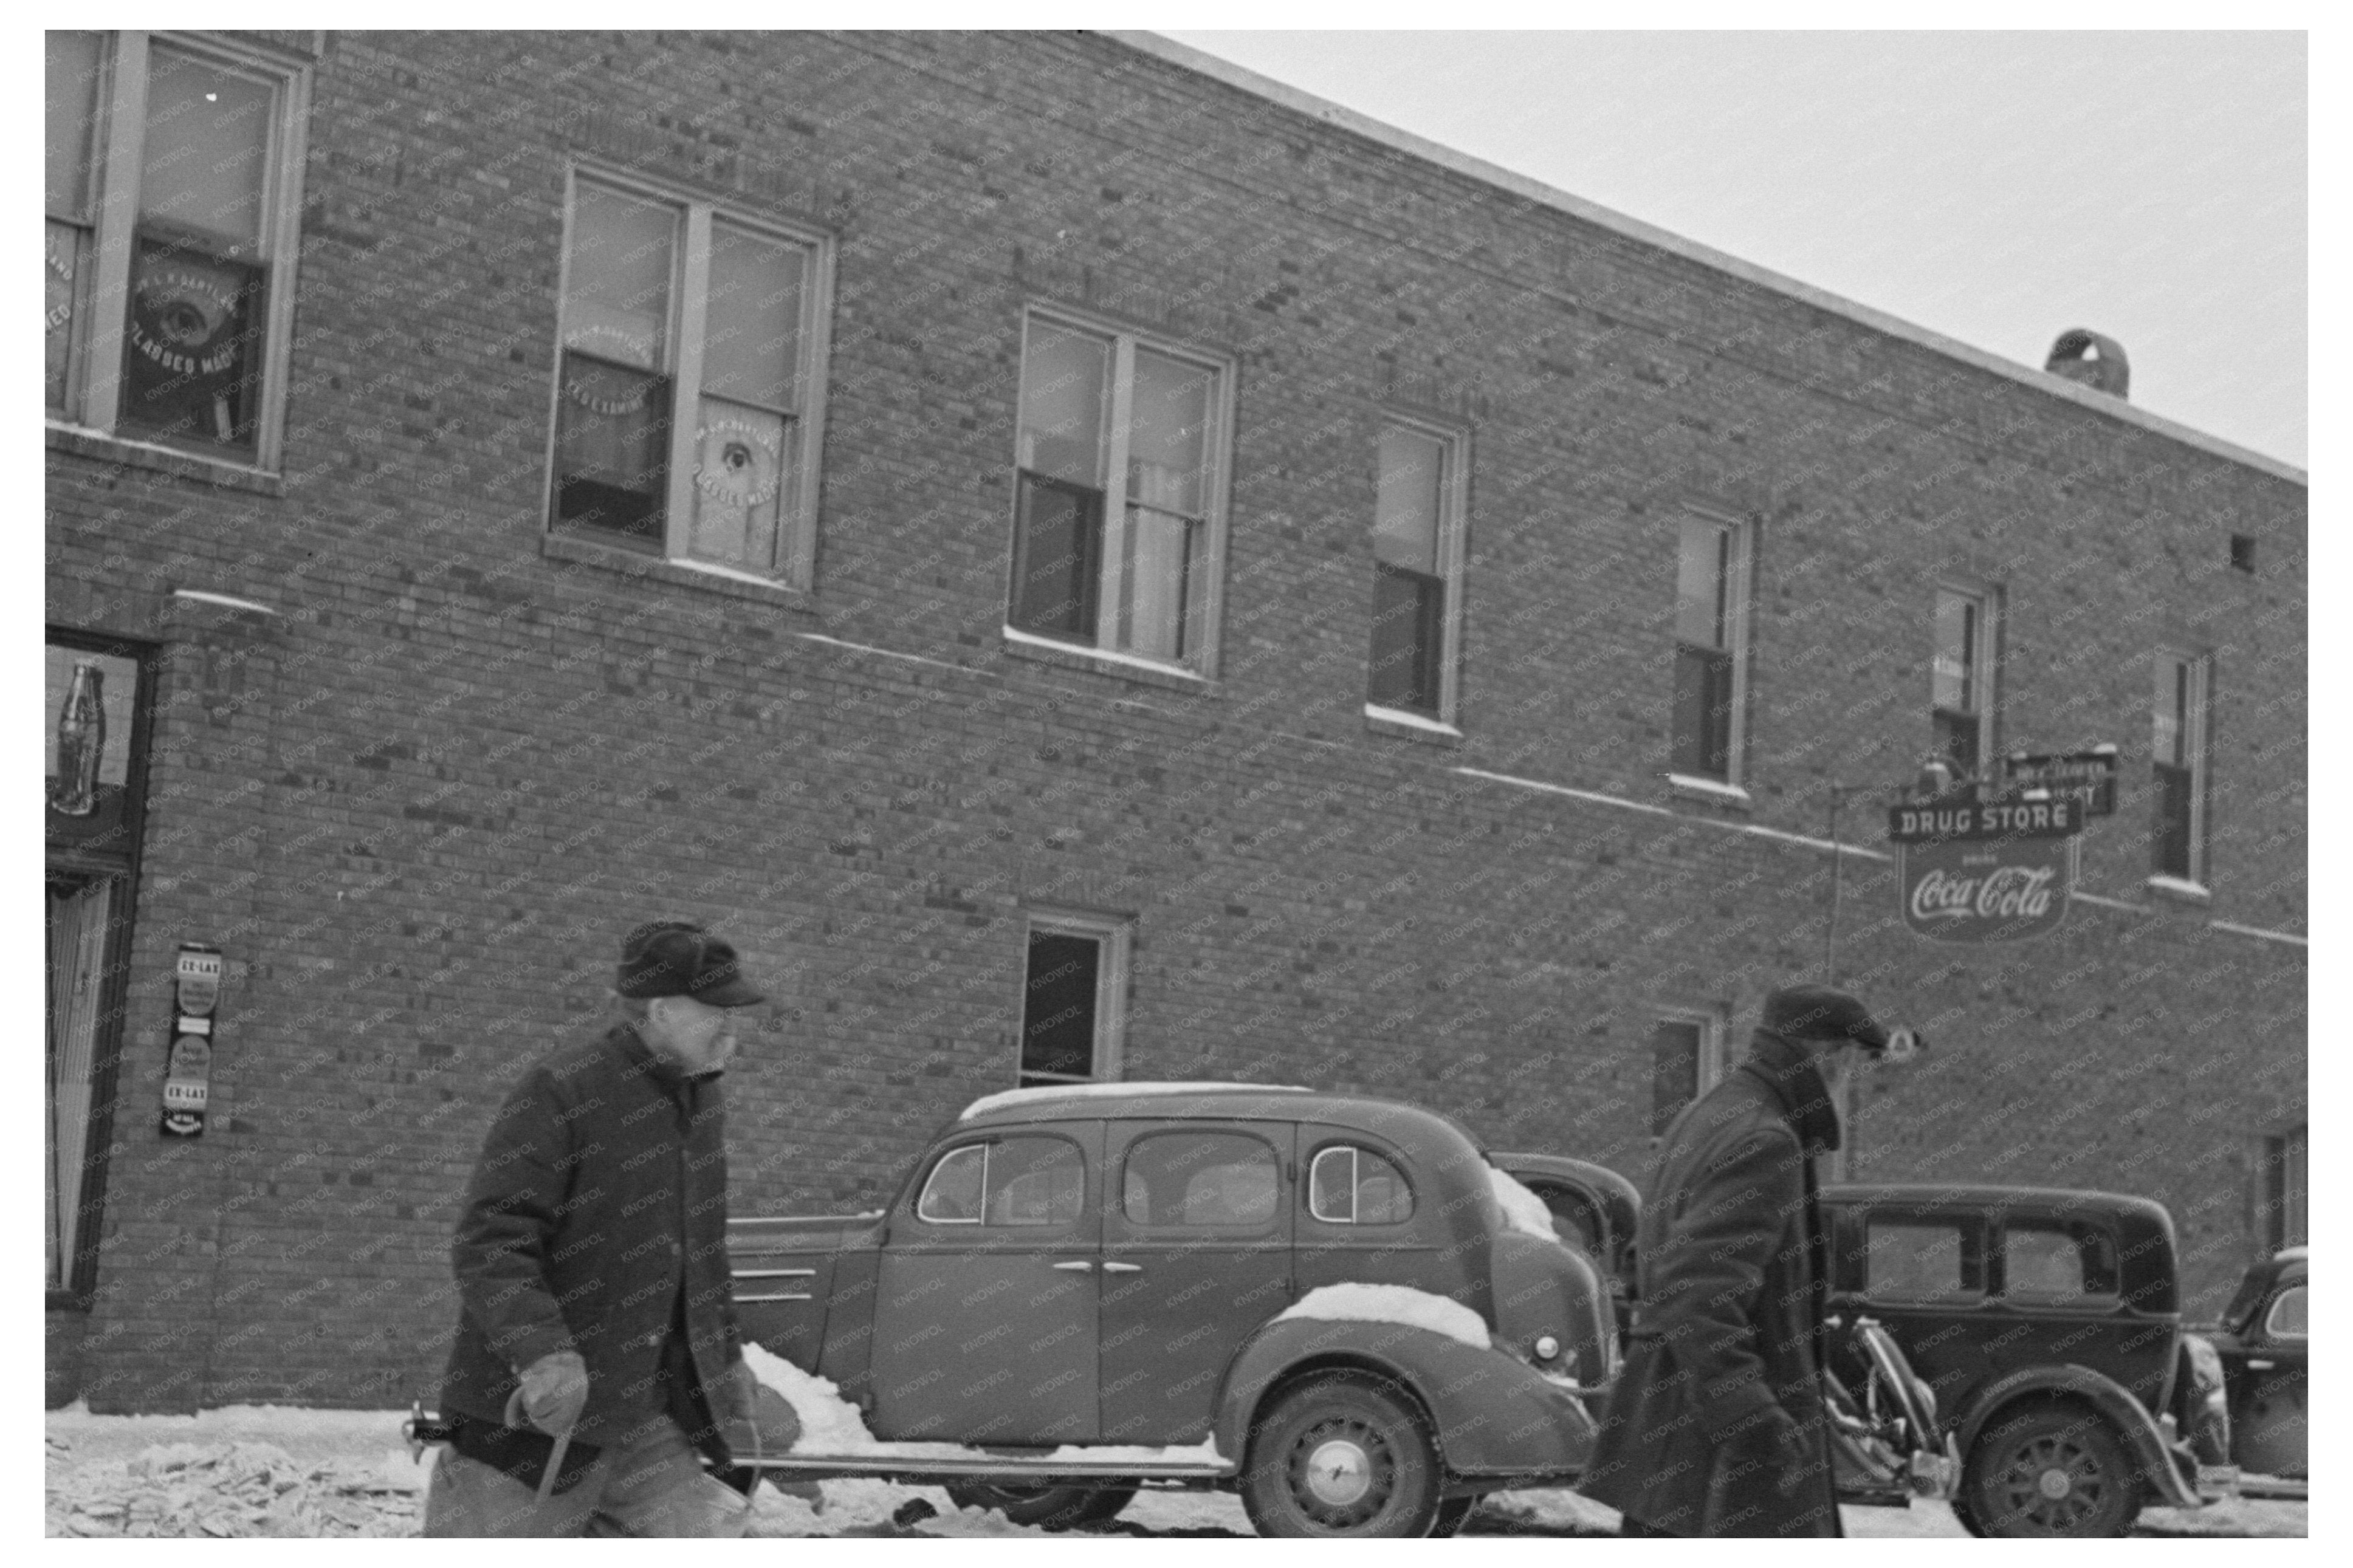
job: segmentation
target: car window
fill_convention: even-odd
[[[1126,1219],[1137,1226],[1160,1227],[1181,1226],[1213,1228],[1263,1227],[1272,1223],[1278,1212],[1280,1171],[1271,1147],[1256,1138],[1236,1133],[1179,1131],[1147,1135],[1131,1143],[1125,1160],[1122,1204]]]
[[[1329,1224],[1387,1225],[1405,1222],[1412,1214],[1413,1201],[1410,1187],[1397,1165],[1377,1152],[1341,1144],[1318,1152],[1311,1166],[1310,1215]]]
[[[2265,1334],[2274,1337],[2306,1337],[2308,1333],[2307,1320],[2307,1286],[2296,1286],[2282,1293],[2274,1303],[2265,1323]]]
[[[1050,1226],[1076,1221],[1083,1207],[1084,1165],[1079,1148],[1064,1140],[1051,1137],[1025,1137],[965,1146],[949,1152],[934,1167],[916,1206],[918,1218],[932,1224],[978,1224],[992,1226]]]
[[[2011,1222],[2003,1228],[2003,1292],[2005,1299],[2040,1302],[2062,1302],[2116,1295],[2118,1289],[2116,1245],[2105,1231],[2090,1226],[2034,1225]]]
[[[1552,1183],[1526,1182],[1527,1186],[1545,1203],[1551,1215],[1554,1231],[1564,1242],[1596,1258],[1600,1258],[1602,1222],[1594,1205],[1574,1188]]]
[[[1871,1295],[1918,1300],[1977,1293],[1983,1289],[1981,1262],[1965,1244],[1964,1229],[1957,1222],[1918,1219],[1891,1219],[1873,1216],[1866,1221],[1865,1282]]]

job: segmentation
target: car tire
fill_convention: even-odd
[[[1973,1534],[2002,1538],[2105,1538],[2124,1536],[2141,1509],[2141,1484],[2126,1447],[2105,1418],[2077,1404],[2040,1401],[2005,1410],[1991,1419],[1971,1447],[1955,1510]]]
[[[1472,1496],[1442,1500],[1429,1533],[1431,1538],[1451,1538],[1458,1535],[1478,1505],[1479,1497]]]
[[[1430,1535],[1442,1510],[1442,1475],[1434,1442],[1418,1408],[1391,1383],[1363,1373],[1341,1372],[1311,1376],[1276,1395],[1253,1426],[1240,1489],[1245,1510],[1259,1534],[1265,1537],[1345,1539],[1423,1537]]]
[[[1135,1487],[1096,1489],[1065,1486],[1052,1487],[959,1480],[944,1488],[958,1507],[1000,1510],[1010,1523],[1057,1531],[1106,1522],[1117,1515],[1135,1495]]]

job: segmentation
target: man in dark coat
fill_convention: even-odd
[[[457,1434],[436,1463],[424,1531],[427,1536],[741,1535],[749,1518],[744,1500],[702,1470],[696,1449],[726,1462],[723,1424],[752,1416],[756,1389],[741,1358],[725,1247],[727,1181],[719,1075],[735,1047],[735,1011],[765,1000],[739,973],[733,948],[695,925],[670,921],[640,927],[626,940],[617,988],[624,1017],[599,1038],[557,1050],[526,1070],[495,1119],[466,1194],[452,1252],[462,1311],[442,1394],[442,1414],[457,1418]]]
[[[1680,1114],[1669,1131],[1639,1225],[1635,1315],[1625,1358],[1580,1491],[1622,1512],[1625,1535],[1717,1536],[1836,1536],[1842,1533],[1833,1490],[1822,1371],[1828,1251],[1820,1219],[1813,1158],[1838,1146],[1844,1081],[1861,1055],[1883,1053],[1890,1037],[1855,997],[1825,987],[1802,985],[1769,994],[1746,1061]]]

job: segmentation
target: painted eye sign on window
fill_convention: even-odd
[[[761,507],[776,494],[782,469],[779,431],[738,416],[729,415],[710,420],[700,427],[698,464],[693,481],[704,494],[725,506]]]

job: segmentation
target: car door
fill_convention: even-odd
[[[1610,1294],[1616,1330],[1622,1339],[1631,1327],[1630,1279],[1620,1266],[1625,1238],[1614,1233],[1608,1216],[1609,1210],[1601,1196],[1585,1184],[1556,1173],[1513,1172],[1512,1175],[1544,1203],[1552,1217],[1555,1234],[1567,1245],[1584,1254],[1603,1278]]]
[[[892,1219],[879,1267],[872,1352],[873,1429],[881,1437],[1018,1444],[1084,1442],[1096,1437],[1097,1263],[1101,1123],[1074,1123],[971,1136],[944,1145]]]
[[[2238,1342],[2220,1344],[2230,1394],[2233,1460],[2250,1474],[2297,1479],[2307,1478],[2308,1282],[2305,1277],[2281,1280]]]
[[[1986,1322],[2001,1349],[1994,1355],[2001,1372],[2026,1366],[2072,1364],[2088,1367],[2129,1390],[2146,1411],[2160,1409],[2174,1363],[2174,1337],[2167,1331],[2167,1315],[2137,1311],[2124,1300],[2119,1243],[2110,1226],[2100,1216],[2009,1213],[1994,1226],[1993,1266]]]
[[[1109,1123],[1106,1133],[1101,1297],[1100,1401],[1102,1441],[1134,1444],[1189,1444],[1208,1436],[1224,1370],[1242,1342],[1293,1300],[1290,1159],[1292,1130],[1288,1123],[1126,1121]]]
[[[1933,1390],[1941,1416],[1949,1421],[1969,1395],[1993,1374],[1985,1326],[1977,1321],[1987,1300],[1987,1226],[1980,1215],[1851,1205],[1831,1208],[1826,1216],[1832,1237],[1831,1311],[1849,1322],[1864,1315],[1883,1324],[1915,1372]],[[1870,1369],[1847,1338],[1833,1334],[1830,1357],[1833,1369],[1852,1386],[1861,1387]]]

